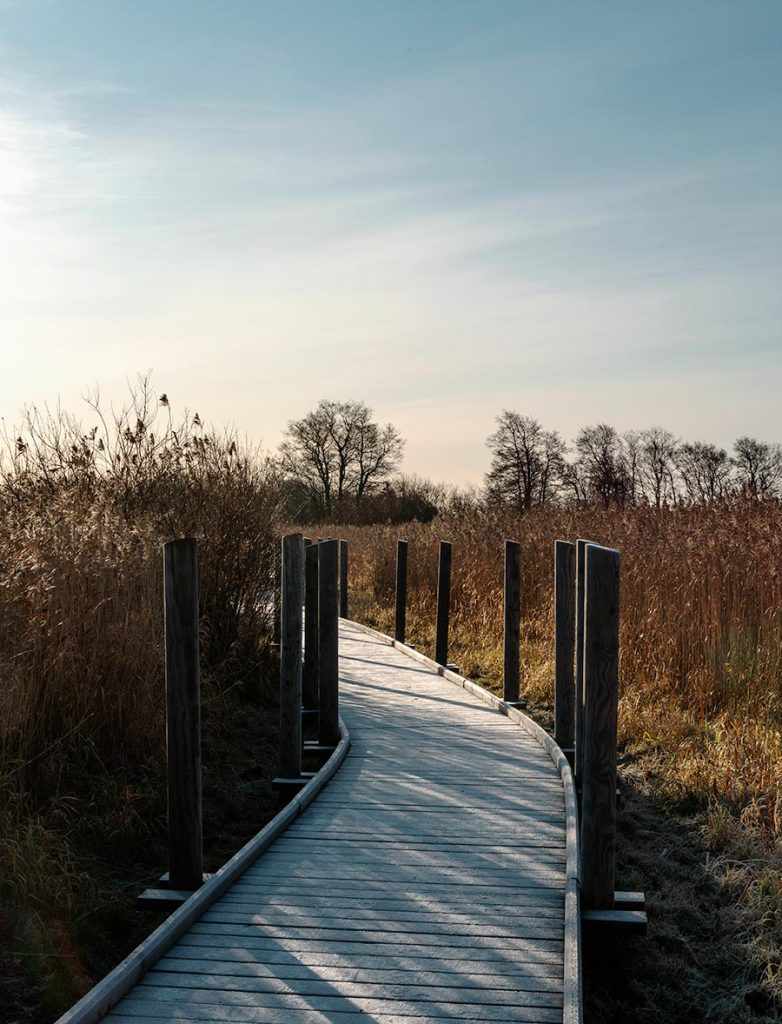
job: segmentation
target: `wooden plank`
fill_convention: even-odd
[[[532,832],[518,833],[511,837],[507,833],[498,831],[493,837],[483,832],[477,832],[471,835],[449,835],[439,836],[428,834],[415,835],[408,834],[405,847],[415,849],[443,849],[455,853],[484,847],[499,850],[509,850],[524,847],[565,850],[565,837],[563,831],[558,840]],[[382,844],[383,848],[401,846],[404,840],[399,833],[388,832],[384,833],[377,830],[355,831],[341,827],[333,829],[326,828],[321,830],[313,828],[304,830],[290,829],[287,837],[309,842],[335,842],[351,844]],[[513,843],[503,841],[512,839]]]
[[[171,994],[185,1004],[192,1002],[222,1002],[220,994],[231,993],[233,997],[224,1001],[233,1005],[256,1005],[255,995],[276,994],[335,998],[334,985],[318,978],[290,979],[265,976],[241,976],[208,972],[196,976],[187,972],[165,972],[156,969],[150,972],[138,990],[139,996],[168,999],[167,989],[177,990]],[[552,990],[552,986],[529,986],[511,991],[485,986],[428,986],[415,983],[359,982],[345,980],[339,986],[339,997],[345,999],[403,1001],[409,1003],[450,1002],[478,1007],[491,1006],[561,1006],[561,991]]]
[[[428,866],[435,872],[446,870],[471,871],[489,868],[498,862],[521,873],[530,874],[539,870],[549,874],[558,874],[565,860],[565,851],[561,848],[550,850],[543,848],[471,848],[459,853],[431,847],[416,848],[401,844],[396,846],[367,844],[360,848],[355,845],[329,841],[318,844],[290,840],[275,849],[264,862],[269,865],[283,863],[289,858],[303,865],[326,863],[349,866],[360,864],[371,868],[377,865],[398,868]]]
[[[260,1021],[264,1024],[325,1024],[323,1014],[318,1010],[264,1009],[260,1015],[248,1018],[246,1009],[242,1007],[236,1009],[236,1013],[244,1016],[233,1017],[227,1016],[225,1007],[217,1007],[213,1021]],[[188,1007],[187,1012],[173,1010],[169,1012],[156,1009],[157,1017],[149,1016],[142,1011],[131,1014],[114,1013],[105,1019],[118,1024],[161,1024],[162,1020],[175,1021],[179,1024],[195,1024],[204,1020],[204,1016],[193,1017]],[[358,1021],[368,1019],[363,1015],[358,1016],[352,1011],[330,1011],[327,1024],[354,1024]],[[415,1018],[417,1024],[463,1024],[465,1018],[445,1017],[418,1013]],[[371,1018],[374,1024],[410,1024],[410,1015],[384,1014],[374,1013]],[[528,1012],[534,1016],[527,1018],[528,1024],[535,1024],[539,1021],[560,1021],[561,1016],[541,1016],[552,1012],[538,1008],[530,1008]],[[160,1013],[167,1013],[161,1018]]]
[[[381,939],[373,941],[353,938],[323,939],[313,935],[287,938],[283,945],[277,938],[253,934],[246,928],[222,925],[208,925],[198,923],[182,939],[180,945],[185,946],[215,948],[220,945],[251,951],[267,956],[308,954],[353,956],[371,954],[385,958],[412,956],[441,960],[458,959],[496,963],[505,958],[498,956],[496,945],[469,944],[463,947],[436,943],[403,943]],[[563,964],[562,943],[533,939],[518,943],[513,962],[518,962],[525,953],[529,954],[527,962]]]
[[[377,881],[396,884],[419,882],[439,887],[451,884],[457,884],[478,890],[486,887],[486,882],[471,881],[469,872],[448,871],[444,868],[440,874],[436,874],[425,866],[376,866],[362,867],[359,863],[341,864],[332,864],[315,861],[299,861],[287,872],[284,860],[269,866],[263,873],[264,878],[278,877],[294,879],[309,877],[331,882],[339,880],[359,880],[363,882]],[[505,889],[550,888],[560,890],[565,888],[564,870],[552,868],[548,870],[542,869],[536,872],[529,871],[523,876],[502,875],[494,884]]]
[[[474,1010],[457,1004],[429,1005],[426,1017],[422,1016],[420,1005],[387,1001],[364,1001],[301,997],[283,996],[267,996],[255,1000],[255,1006],[239,1006],[190,1003],[185,1007],[177,1006],[168,1011],[157,1001],[150,999],[142,1001],[134,998],[123,1005],[123,1014],[127,1020],[133,1020],[134,1016],[155,1019],[155,1015],[167,1014],[166,1018],[180,1021],[246,1022],[250,1024],[288,1024],[299,1019],[293,1016],[298,1011],[305,1021],[324,1024],[324,1013],[329,1024],[340,1024],[343,1020],[350,1024],[362,1018],[383,1024],[410,1024],[411,1016],[417,1021],[461,1021],[474,1018]],[[503,1021],[509,1024],[536,1024],[540,1022],[558,1022],[561,1018],[561,1009],[542,1007],[518,1007],[512,1011],[499,1006],[492,1012],[481,1013],[481,1020],[488,1021]]]
[[[156,970],[185,974],[189,973],[216,976],[287,979],[308,981],[315,976],[323,982],[350,982],[362,985],[382,984],[386,985],[451,986],[456,980],[460,987],[467,989],[476,988],[541,990],[562,990],[558,967],[545,966],[543,971],[519,971],[506,965],[489,973],[474,973],[471,966],[464,962],[454,962],[458,965],[448,971],[424,969],[424,960],[416,960],[414,966],[392,968],[385,966],[367,967],[318,965],[317,973],[311,967],[300,962],[287,964],[221,960],[216,957],[180,957],[170,954],[156,964]]]
[[[248,1017],[246,1008],[239,1007],[236,1011],[239,1016],[225,1016],[231,1012],[223,1007],[216,1007],[214,1016],[206,1015],[217,1022],[227,1021],[250,1022],[260,1021],[264,1024],[324,1024],[324,1013],[318,1010],[264,1008],[260,1013]],[[180,1024],[196,1024],[204,1019],[204,1015],[193,1017],[192,1008],[188,1007],[187,1011],[154,1009],[158,1016],[151,1016],[137,1009],[135,1013],[112,1013],[108,1019],[117,1024],[161,1024],[161,1020],[171,1021],[175,1020]],[[374,1024],[411,1024],[411,1015],[399,1015],[391,1013],[376,1013],[368,1014],[352,1010],[342,1011],[331,1010],[328,1015],[328,1024],[360,1024],[365,1021]],[[444,1017],[440,1015],[432,1016],[418,1012],[415,1016],[416,1024],[463,1024],[464,1018]],[[559,1021],[561,1018],[547,1009],[529,1008],[528,1024],[535,1024],[540,1021]]]
[[[362,899],[345,902],[334,897],[300,897],[296,900],[264,899],[257,893],[233,889],[219,900],[220,908],[237,907],[250,912],[287,920],[294,917],[306,917],[311,920],[319,920],[318,914],[327,914],[328,918],[358,921],[380,921],[384,920],[421,922],[428,921],[443,923],[454,921],[465,923],[479,922],[492,925],[518,917],[526,920],[542,918],[561,920],[564,914],[561,902],[518,905],[505,902],[477,907],[473,902],[460,908],[457,903],[417,902],[398,900],[374,901]]]
[[[612,930],[632,934],[642,934],[646,932],[648,924],[647,914],[643,911],[620,909],[586,909],[582,915],[583,925],[595,930]]]
[[[276,1008],[283,1009],[317,1009],[329,1015],[334,1010],[351,1008],[372,1014],[384,1011],[418,1017],[422,1008],[419,1001],[402,999],[375,999],[356,996],[348,997],[336,994],[326,996],[310,995],[300,996],[293,993],[248,993],[201,990],[167,989],[141,983],[127,999],[125,1009],[133,1005],[148,1012],[161,1003],[176,1002],[178,1011],[187,1006],[187,1013],[202,1011],[210,1018],[221,1007],[226,1007],[233,1016],[244,1007],[252,1017],[260,1010]],[[561,1013],[561,1007],[551,1006],[552,1001],[548,994],[516,992],[518,1006],[509,1006],[503,1002],[481,1007],[481,1017],[485,1020],[509,1022],[524,1021],[532,1007]],[[471,1019],[475,1013],[474,1005],[442,1001],[434,1005],[426,1005],[427,1012]]]
[[[202,960],[239,968],[246,966],[278,970],[283,977],[288,972],[308,971],[315,966],[325,972],[333,970],[355,975],[364,972],[372,976],[413,973],[423,978],[428,975],[447,977],[455,973],[465,980],[474,978],[479,981],[489,978],[500,987],[513,987],[510,983],[514,978],[548,978],[554,985],[561,984],[562,964],[555,954],[548,954],[547,958],[511,963],[504,959],[480,959],[470,956],[470,951],[434,949],[416,951],[406,947],[404,952],[388,953],[380,946],[367,947],[360,953],[351,948],[345,953],[320,951],[316,948],[297,950],[252,948],[245,945],[234,946],[222,944],[217,947],[193,943],[174,946],[167,958],[182,963],[191,960]],[[501,985],[503,979],[510,984]]]
[[[280,926],[270,926],[218,919],[212,920],[210,910],[194,928],[200,932],[206,928],[212,936],[253,937],[287,946],[289,941],[325,941],[331,943],[350,941],[367,944],[389,941],[389,933],[384,930],[372,929],[357,929],[351,930],[331,928]],[[462,950],[469,948],[493,949],[497,958],[501,955],[497,950],[531,951],[540,948],[562,951],[561,930],[558,938],[542,935],[534,928],[528,935],[507,937],[459,935],[457,944],[452,935],[436,933],[417,934],[395,931],[392,936],[394,945],[422,947],[444,947],[453,948],[455,944]]]
[[[503,830],[500,825],[484,824],[483,828],[478,824],[469,828],[443,828],[439,844],[435,833],[424,823],[419,825],[414,824],[408,836],[411,845],[440,845],[446,848],[452,844],[481,845],[501,844],[500,839],[517,846],[563,846],[567,840],[565,830],[557,823],[528,823],[525,827]],[[395,826],[394,822],[399,821],[400,815],[388,823],[368,821],[363,822],[358,818],[348,818],[340,816],[329,816],[308,823],[301,829],[292,829],[292,836],[309,839],[330,838],[343,838],[377,842],[394,841],[405,836],[401,826]]]
[[[505,923],[489,925],[484,922],[473,922],[452,914],[439,920],[425,914],[417,917],[394,915],[387,912],[370,917],[329,915],[324,912],[298,916],[274,914],[265,911],[259,914],[254,907],[221,901],[201,919],[205,922],[245,925],[266,934],[317,931],[381,934],[406,937],[415,936],[416,940],[435,936],[453,940],[474,937],[484,940],[495,938],[519,939],[537,937],[555,939],[562,934],[561,922],[553,918],[527,916],[517,919],[508,919]]]
[[[347,879],[333,879],[327,890],[336,899],[358,895],[374,899],[404,898],[413,900],[427,897],[441,901],[446,900],[453,904],[462,900],[473,905],[508,900],[506,887],[494,887],[493,883],[463,885],[458,883],[412,882],[408,881],[390,890],[384,881],[376,880],[371,881]],[[309,880],[305,877],[290,880],[285,876],[271,876],[263,875],[252,879],[242,878],[235,883],[236,889],[251,889],[259,893],[271,893],[286,897],[292,895],[306,899],[322,890],[321,880],[317,878]],[[564,890],[550,887],[528,886],[521,891],[513,893],[513,903],[520,906],[540,902],[563,904]]]

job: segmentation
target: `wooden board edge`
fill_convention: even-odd
[[[576,792],[571,767],[563,751],[543,728],[520,709],[512,706],[478,684],[444,667],[417,650],[372,628],[348,619],[342,619],[345,626],[355,628],[396,649],[428,668],[446,680],[466,690],[520,726],[546,750],[558,771],[562,781],[565,799],[566,839],[566,868],[563,1024],[583,1024],[583,990],[579,859]]]
[[[147,972],[171,947],[231,886],[313,801],[333,776],[344,760],[350,746],[350,735],[343,720],[339,718],[340,739],[335,750],[323,766],[297,795],[184,903],[110,972],[57,1020],[54,1024],[96,1024],[128,993]]]

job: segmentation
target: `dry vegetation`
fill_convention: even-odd
[[[449,657],[467,675],[496,690],[501,679],[502,579],[503,540],[508,536],[522,541],[523,689],[534,713],[545,722],[551,714],[553,667],[553,540],[586,537],[622,551],[622,687],[619,724],[622,773],[626,795],[620,850],[625,887],[644,888],[653,900],[650,936],[626,975],[596,980],[590,1004],[591,1021],[776,1020],[782,1015],[782,546],[782,507],[778,501],[736,498],[704,506],[656,510],[649,508],[545,508],[517,517],[479,511],[409,526],[340,528],[351,544],[352,616],[387,631],[392,628],[395,538],[403,535],[410,543],[408,635],[421,649],[432,650],[438,539],[453,542],[452,636]]]
[[[200,543],[206,838],[206,859],[213,870],[261,825],[273,805],[267,780],[273,764],[275,717],[267,619],[274,551],[279,530],[277,489],[267,482],[263,463],[229,436],[215,436],[191,415],[172,423],[165,395],[160,404],[143,381],[129,406],[106,423],[95,409],[89,431],[62,415],[31,413],[23,429],[7,438],[0,493],[0,975],[0,1020],[51,1020],[124,954],[154,922],[131,909],[141,882],[153,880],[165,866],[165,759],[162,645],[162,543],[175,536],[196,536]]]
[[[280,531],[280,477],[231,436],[214,436],[192,415],[172,423],[165,395],[158,402],[143,381],[129,406],[107,422],[93,409],[88,430],[64,416],[32,413],[23,429],[7,437],[0,486],[0,988],[0,1020],[49,1022],[155,923],[131,910],[134,896],[165,864],[165,805],[161,548],[164,540],[190,534],[200,538],[207,866],[218,865],[261,825],[272,808],[269,783],[274,763],[276,715],[268,616],[274,546]],[[782,507],[778,501],[735,497],[710,504],[672,509],[555,506],[530,510],[521,518],[470,506],[425,524],[337,528],[351,543],[351,616],[389,631],[392,624],[395,538],[402,533],[410,543],[409,636],[421,649],[432,650],[437,540],[454,542],[452,658],[468,676],[496,689],[501,674],[502,554],[506,536],[523,544],[523,688],[534,714],[550,723],[553,673],[552,556],[555,538],[587,537],[622,550],[622,633],[620,883],[648,892],[652,921],[648,940],[591,954],[589,1022],[768,1021],[782,1017]],[[334,525],[307,531],[335,535]]]

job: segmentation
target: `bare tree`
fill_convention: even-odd
[[[404,447],[404,441],[396,430],[390,423],[383,426],[372,423],[370,410],[364,408],[364,413],[359,421],[355,449],[355,494],[359,504],[375,482],[388,477],[401,463]]]
[[[659,509],[669,501],[675,500],[676,494],[675,472],[679,443],[673,434],[657,425],[640,432],[640,441],[641,469],[644,485],[644,491],[649,501]]]
[[[362,402],[339,402],[322,400],[315,409],[299,420],[290,421],[279,449],[283,471],[289,480],[305,488],[320,514],[329,519],[340,502],[349,499],[359,503],[374,485],[385,479],[398,468],[403,455],[404,441],[391,423],[381,426],[373,422],[371,410]]]
[[[556,497],[562,486],[565,474],[567,446],[557,431],[546,431],[543,438],[543,448],[538,491],[538,500],[540,504],[545,504]]]
[[[710,443],[698,441],[681,445],[677,451],[676,462],[683,485],[686,499],[694,503],[707,502],[723,497],[729,492],[731,483],[731,463],[726,451]]]
[[[492,454],[491,465],[485,479],[486,489],[489,499],[514,506],[521,514],[535,503],[542,503],[550,499],[561,484],[564,467],[565,444],[556,432],[547,432],[536,419],[505,409],[496,419],[497,429],[487,440],[487,446]]]
[[[645,497],[644,481],[642,469],[643,449],[643,441],[641,432],[635,430],[625,431],[622,437],[622,461],[625,479],[626,500],[633,506]]]
[[[746,436],[738,438],[734,445],[735,456],[730,460],[736,471],[738,485],[749,494],[756,497],[777,492],[782,481],[782,448],[777,444],[771,444]]]
[[[628,492],[628,477],[621,438],[615,429],[606,423],[582,428],[576,439],[575,446],[578,457],[572,469],[574,475],[573,484],[576,494],[598,499],[608,506],[612,501],[625,502]]]
[[[333,425],[330,408],[321,408],[333,404],[322,402],[317,410],[296,421],[290,421],[279,449],[283,473],[305,489],[318,504],[323,515],[329,517],[332,511],[336,481],[338,476],[338,454],[332,442]]]

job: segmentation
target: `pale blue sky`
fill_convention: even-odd
[[[317,2],[0,0],[0,414],[13,422],[23,403],[62,400],[70,407],[95,382],[112,398],[137,371],[153,368],[157,385],[173,399],[274,446],[285,423],[323,397],[364,399],[409,437],[405,469],[461,482],[479,480],[486,464],[485,439],[503,406],[532,414],[571,438],[579,425],[604,419],[623,429],[663,423],[681,435],[729,443],[739,432],[782,440],[782,1],[545,3],[516,0],[321,0]]]

